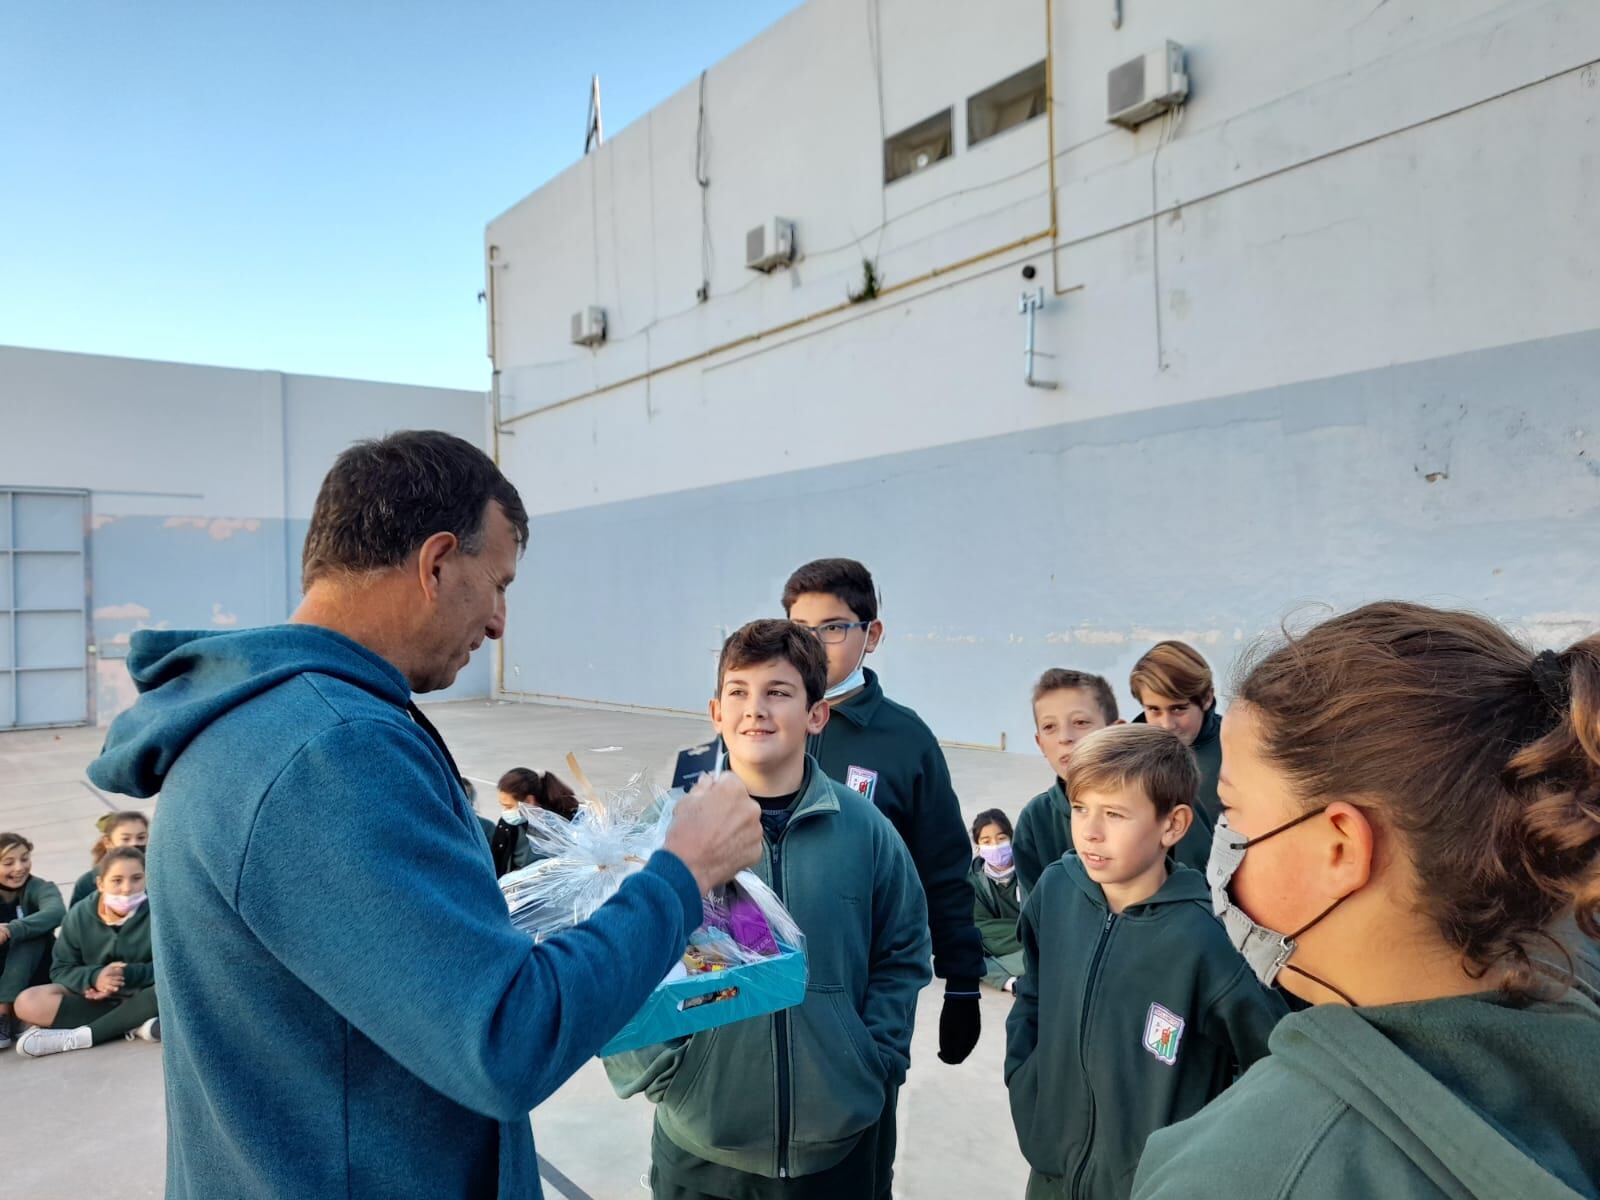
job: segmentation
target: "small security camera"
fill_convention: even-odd
[[[1031,263],[1022,267],[1021,271],[1022,277],[1026,280],[1031,280],[1035,278],[1036,274],[1036,269]]]

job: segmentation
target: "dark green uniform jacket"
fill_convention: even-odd
[[[1192,747],[1200,772],[1200,782],[1193,805],[1194,819],[1188,832],[1172,853],[1176,860],[1204,874],[1214,831],[1221,809],[1217,786],[1221,763],[1220,729],[1223,715],[1213,706],[1206,714],[1201,728]],[[1131,723],[1145,723],[1145,716],[1141,712]]]
[[[1269,1057],[1197,1117],[1150,1137],[1133,1194],[1140,1200],[1325,1200],[1364,1197],[1386,1200],[1568,1200],[1600,1194],[1600,1008],[1575,990],[1561,1001],[1514,1008],[1494,996],[1461,997],[1375,1007],[1318,1006],[1287,1017],[1272,1034]]]
[[[143,904],[119,926],[108,926],[100,919],[97,895],[74,905],[63,920],[54,952],[50,974],[52,982],[80,995],[91,987],[102,968],[114,962],[126,963],[123,993],[151,986],[154,982],[149,903]]]
[[[764,844],[762,861],[753,869],[774,888],[805,936],[809,977],[804,1003],[772,1015],[749,1018],[683,1039],[610,1057],[604,1063],[615,1091],[625,1097],[642,1092],[656,1104],[657,1134],[703,1160],[768,1178],[801,1176],[827,1169],[847,1156],[863,1132],[881,1120],[889,1097],[906,1076],[917,996],[931,978],[926,906],[907,848],[879,811],[811,765],[807,783],[782,834]]]
[[[974,919],[983,939],[986,968],[984,982],[1001,989],[1008,979],[1020,976],[1024,968],[1022,950],[1017,928],[1021,910],[1017,876],[1013,873],[1009,882],[1002,884],[989,877],[982,857],[976,857],[968,873],[974,894]]]
[[[808,751],[829,776],[872,801],[900,834],[908,849],[927,898],[935,975],[975,986],[984,973],[981,938],[973,923],[971,892],[966,876],[972,852],[944,756],[934,735],[913,710],[886,698],[875,673],[867,669],[865,687],[833,709],[823,733],[808,740]]]
[[[1115,915],[1075,854],[1048,866],[1024,905],[1020,926],[1026,966],[1007,1025],[1006,1079],[1021,1151],[1049,1186],[1030,1193],[1099,1198],[1128,1197],[1145,1140],[1152,1132],[1193,1115],[1231,1084],[1239,1070],[1265,1054],[1268,1034],[1286,1010],[1281,997],[1260,985],[1213,915],[1208,891],[1201,875],[1178,865],[1154,896]]]
[[[1072,848],[1070,828],[1070,803],[1059,777],[1050,789],[1034,797],[1025,805],[1016,822],[1013,838],[1013,850],[1021,891],[1024,897],[1033,890],[1044,870]]]

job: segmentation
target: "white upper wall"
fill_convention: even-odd
[[[1014,245],[1049,228],[1046,122],[1039,119],[972,148],[966,145],[965,98],[1044,56],[1046,1],[812,0],[706,74],[704,90],[710,301],[695,302],[702,275],[702,192],[695,175],[702,88],[691,84],[488,226],[505,465],[538,514],[1337,375],[1600,326],[1600,169],[1588,154],[1600,101],[1600,8],[1588,0],[1283,0],[1265,21],[1257,4],[1140,0],[1113,31],[1109,3],[1053,3],[1058,227],[1054,275],[1070,293],[1051,299],[1039,321],[1040,376],[1065,382],[1053,393],[1022,385],[1018,267],[1032,261],[1051,290],[1050,238]],[[1104,123],[1106,71],[1169,38],[1186,46],[1193,92],[1181,115],[1126,132]],[[948,105],[955,109],[955,158],[883,188],[881,138]],[[796,220],[801,261],[765,277],[743,268],[744,231],[774,215]],[[611,341],[594,351],[568,344],[569,315],[587,303],[607,309]],[[860,281],[862,255],[875,257],[888,288],[939,272],[870,303],[830,313]],[[882,46],[882,122],[873,44]]]

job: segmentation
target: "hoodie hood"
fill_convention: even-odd
[[[165,777],[185,748],[208,726],[230,710],[296,676],[310,672],[344,680],[402,708],[410,700],[410,686],[397,668],[370,650],[332,630],[313,625],[289,624],[234,631],[139,631],[132,638],[126,666],[140,694],[136,703],[113,721],[100,757],[87,769],[90,780],[103,790],[145,799],[161,791]]]
[[[1126,907],[1121,915],[1135,918],[1160,906],[1185,903],[1201,903],[1210,911],[1211,900],[1209,890],[1203,875],[1192,869],[1172,861],[1168,858],[1169,875],[1157,892],[1144,900]],[[1095,904],[1102,909],[1108,908],[1103,888],[1091,878],[1076,851],[1068,851],[1061,860],[1064,868],[1077,887]]]
[[[1470,1196],[1549,1200],[1590,1194],[1591,1181],[1600,1177],[1600,1098],[1592,1071],[1578,1066],[1600,1062],[1600,1009],[1575,989],[1561,1000],[1516,1007],[1491,994],[1358,1009],[1326,1004],[1287,1018],[1271,1035],[1270,1050],[1282,1063],[1325,1084],[1430,1176],[1441,1170]]]

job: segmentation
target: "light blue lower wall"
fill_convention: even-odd
[[[1103,672],[1125,698],[1128,669],[1153,639],[1189,633],[1224,675],[1248,640],[1308,602],[1344,607],[1387,596],[1477,608],[1553,641],[1600,627],[1600,333],[1586,333],[1276,389],[542,517],[512,593],[505,685],[508,690],[701,711],[711,691],[721,630],[777,611],[788,571],[812,557],[847,554],[870,565],[883,591],[886,647],[872,658],[893,694],[916,707],[945,740],[1031,746],[1030,684],[1040,671],[1055,664]],[[752,429],[751,437],[832,437],[847,454],[848,430],[818,430],[798,420],[787,430]],[[863,403],[899,404],[914,421],[918,404],[966,401],[875,397]]]
[[[93,637],[100,650],[96,694],[97,719],[103,724],[133,700],[133,691],[123,663],[128,635],[139,628],[210,629],[244,628],[285,621],[298,603],[300,592],[300,555],[308,525],[305,520],[121,516],[99,513],[89,538]],[[491,688],[492,647],[481,648],[450,689],[430,695],[433,700],[487,697]]]

